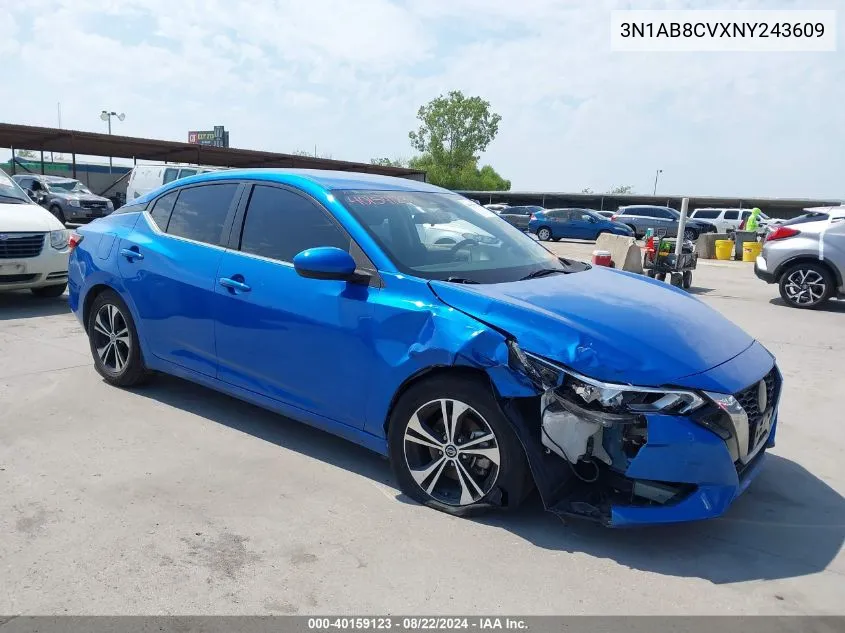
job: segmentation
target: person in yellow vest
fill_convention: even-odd
[[[761,210],[755,207],[752,210],[750,215],[745,222],[744,231],[756,232],[759,228],[759,215],[761,214]]]

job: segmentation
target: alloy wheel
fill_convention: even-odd
[[[542,241],[548,241],[551,236],[551,234],[549,230],[545,228],[539,230],[538,234],[538,238]]]
[[[415,482],[430,498],[445,504],[455,506],[466,506],[480,501],[494,486],[498,477],[501,459],[497,438],[487,421],[474,409],[465,403],[452,399],[440,399],[428,402],[417,409],[406,424],[403,446],[406,463]]]
[[[787,278],[784,289],[789,300],[795,304],[805,306],[814,304],[822,300],[826,293],[826,283],[824,277],[819,273],[814,270],[808,269],[798,269],[791,273]]]
[[[101,306],[94,319],[93,330],[94,346],[100,361],[104,368],[113,373],[121,373],[129,360],[131,348],[131,339],[128,325],[124,316],[117,306],[108,303]]]

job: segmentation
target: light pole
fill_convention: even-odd
[[[101,120],[106,121],[108,125],[108,134],[111,135],[111,117],[116,116],[121,123],[125,118],[125,113],[119,113],[103,110],[100,116]],[[112,158],[110,155],[109,160],[109,172],[111,176],[112,170]]]
[[[659,175],[664,171],[661,169],[656,170],[654,185],[653,195],[656,195],[656,192]]]

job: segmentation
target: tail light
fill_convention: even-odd
[[[611,216],[610,220],[613,222],[617,221],[618,216],[619,218],[618,214],[615,214]]]
[[[68,240],[68,247],[71,252],[80,244],[84,237],[84,236],[76,232],[72,232]]]
[[[529,220],[536,220],[536,216],[533,212],[530,216]]]
[[[799,234],[801,232],[788,226],[779,226],[773,230],[766,236],[765,241],[773,241],[792,237]]]

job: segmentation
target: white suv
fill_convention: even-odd
[[[742,221],[748,218],[751,214],[751,209],[727,208],[697,208],[688,216],[693,219],[706,221],[716,226],[718,233],[725,233],[729,230],[738,230]],[[780,224],[783,220],[771,218],[762,213],[759,215],[759,222],[760,232],[764,233],[769,226]]]
[[[4,172],[0,169],[0,291],[8,290],[29,289],[37,296],[58,297],[64,293],[67,283],[70,232],[48,211],[31,200],[23,190]]]

